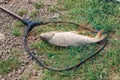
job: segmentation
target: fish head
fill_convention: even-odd
[[[47,33],[42,33],[40,36],[40,38],[44,41],[48,41],[54,36],[55,32],[45,32]]]

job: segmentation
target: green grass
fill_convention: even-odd
[[[20,37],[21,34],[19,28],[18,27],[14,27],[12,31],[12,35],[18,37]]]
[[[19,59],[12,57],[7,58],[6,60],[2,61],[0,61],[0,74],[6,74],[13,70],[14,69],[18,68],[20,65],[21,61]]]
[[[17,12],[18,15],[23,16],[25,13],[26,15],[26,10],[22,9],[19,9]]]
[[[13,36],[20,37],[21,36],[21,32],[24,32],[22,31],[21,31],[21,27],[25,26],[24,25],[21,21],[16,21],[13,26],[12,33]]]
[[[23,22],[19,21],[16,21],[14,24],[15,27],[23,27],[24,26]]]
[[[45,5],[39,0],[38,1],[34,3],[34,7],[37,9],[39,9]]]
[[[77,26],[70,24],[63,24],[65,23],[61,24],[56,24],[50,23],[52,24],[44,25],[42,27],[42,25],[39,27],[35,27],[32,31],[32,35],[36,36],[37,34],[39,36],[41,33],[51,31],[56,31],[54,30],[59,31],[65,31],[78,30],[78,26]]]
[[[49,8],[49,12],[54,13],[52,12],[57,12],[57,8],[58,7],[54,6]]]
[[[10,53],[11,55],[15,57],[19,57],[23,55],[23,50],[22,50],[15,48],[11,50]]]
[[[69,47],[65,48],[57,47],[53,46],[41,41],[36,41],[35,43],[31,44],[31,47],[35,49],[37,49],[35,50],[39,52],[36,52],[41,54],[39,55],[42,55],[45,63],[53,67],[60,68],[66,67],[68,66],[72,66],[76,64],[83,59],[87,57],[93,52],[90,51],[95,51],[96,49],[94,48],[98,45],[91,45],[93,46],[88,45],[87,48],[88,49],[83,49],[87,47]],[[88,50],[89,49],[91,50]]]
[[[38,13],[39,14],[40,13],[36,10],[32,10],[34,11],[31,11],[30,16],[32,17],[36,17]]]
[[[80,23],[86,23],[90,24],[94,28],[98,30],[102,29],[104,30],[106,34],[112,32],[110,31],[115,31],[115,34],[111,37],[109,38],[109,42],[105,49],[99,54],[95,57],[91,59],[87,62],[81,66],[75,69],[69,71],[57,72],[51,71],[44,69],[42,73],[44,75],[43,76],[42,80],[108,80],[112,80],[117,79],[115,80],[120,80],[120,53],[119,55],[120,49],[120,41],[119,43],[120,37],[120,17],[120,7],[119,3],[105,2],[105,0],[59,0],[56,7],[52,7],[48,10],[51,12],[55,12],[57,8],[57,10],[65,10],[69,13],[67,14],[59,16],[64,20],[72,21]],[[31,48],[37,52],[37,54],[41,56],[45,63],[52,67],[61,68],[71,66],[76,64],[80,61],[84,59],[95,52],[101,45],[89,45],[82,47],[69,47],[65,48],[57,47],[51,45],[41,40],[37,40],[30,44],[29,43],[30,47]],[[42,33],[44,32],[55,31],[67,31],[78,30],[78,27],[68,24],[48,24],[50,25],[46,25],[39,27],[34,28],[31,34],[34,36],[38,36]],[[13,60],[9,59],[5,61],[1,61],[0,66],[0,72],[3,73],[8,73],[11,69],[8,68],[8,64],[13,64],[8,61],[15,61]],[[19,30],[19,29],[22,25],[18,22],[15,26],[13,30],[13,35],[18,36],[20,35]],[[38,9],[42,7],[42,3],[41,2],[39,3],[35,3],[34,6]],[[13,50],[12,53],[16,56],[20,55],[18,50]],[[36,71],[39,70],[39,66],[37,64],[33,67]],[[35,16],[37,15],[36,11],[32,11],[34,12],[31,12],[31,16]],[[117,76],[113,76],[110,74],[113,74]],[[26,80],[26,78],[23,78],[23,80]]]
[[[29,80],[29,78],[27,77],[21,77],[21,79],[19,80]]]
[[[119,43],[120,35],[120,17],[119,19],[120,13],[120,7],[119,3],[105,2],[105,0],[99,1],[101,0],[68,0],[59,0],[57,5],[58,5],[57,9],[60,10],[67,10],[68,12],[69,13],[65,15],[61,15],[61,17],[63,20],[67,20],[69,21],[73,20],[74,22],[83,23],[87,23],[91,25],[92,25],[92,27],[98,30],[102,29],[106,32],[104,33],[109,33],[112,31],[116,31],[114,35],[109,39],[109,42],[106,48],[99,54],[95,57],[90,60],[83,65],[78,68],[74,70],[61,72],[55,72],[44,69],[43,72],[44,75],[42,80],[109,80],[109,79],[113,80],[116,78],[116,80],[120,80],[120,79],[120,75],[117,73],[120,73],[120,62],[119,64],[120,58],[120,53],[119,55],[120,50],[119,48],[120,42]],[[96,49],[98,45],[90,46],[87,47],[89,48],[81,47],[76,47],[62,48],[53,46],[46,43],[42,41],[36,41],[36,42],[31,44],[31,48],[35,48],[35,49],[39,55],[41,55],[46,64],[47,64],[53,67],[58,67],[56,68],[62,67],[71,66],[75,64],[81,60],[92,54]],[[34,36],[44,32],[53,31],[69,31],[76,30],[79,28],[72,25],[66,25],[57,24],[59,25],[51,24],[53,25],[49,25],[35,29],[34,30]],[[119,77],[115,77],[115,76],[110,77],[112,73]]]

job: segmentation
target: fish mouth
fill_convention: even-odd
[[[44,41],[48,41],[45,37],[41,35],[40,38]]]
[[[44,33],[40,35],[40,38],[44,41],[48,41],[53,37],[55,33]]]

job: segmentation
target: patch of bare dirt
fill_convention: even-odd
[[[23,53],[23,55],[18,57],[22,62],[21,66],[17,69],[12,71],[9,73],[5,75],[0,75],[0,80],[19,80],[26,75],[26,76],[28,79],[29,80],[41,80],[42,78],[42,68],[39,68],[39,70],[35,70],[34,67],[35,63],[29,56],[25,51],[23,47],[22,41],[23,39],[23,32],[22,35],[20,37],[16,37],[11,34],[13,27],[13,26],[15,23],[17,19],[1,10],[0,11],[0,32],[3,34],[5,34],[5,38],[4,43],[3,41],[1,45],[0,43],[0,60],[3,60],[9,57],[9,56],[13,56],[10,54],[11,50],[12,50],[16,48],[21,50]],[[23,15],[24,18],[31,19],[31,17],[29,15],[32,10],[35,10],[35,6],[34,8],[33,3],[39,0],[0,0],[0,5],[13,12],[16,13],[18,9],[23,9],[27,11],[27,13]],[[53,15],[57,13],[52,13],[48,12],[48,8],[54,5],[55,5],[57,0],[42,0],[43,4],[44,2],[44,7],[43,7],[37,10],[40,12],[37,16],[38,19],[47,19],[51,17],[51,16],[55,16]],[[24,31],[24,27],[21,27],[21,31],[25,32]]]
[[[109,76],[108,80],[120,80],[120,74],[113,72],[109,75]]]

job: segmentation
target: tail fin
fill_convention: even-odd
[[[100,30],[95,37],[96,38],[100,38],[102,35],[104,31],[102,30]]]
[[[107,35],[103,35],[104,30],[100,30],[97,34],[94,39],[95,39],[96,43],[97,42],[104,40]]]

